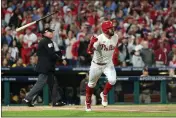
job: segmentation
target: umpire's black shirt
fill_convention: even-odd
[[[55,71],[55,67],[56,61],[58,57],[55,52],[54,47],[54,45],[51,39],[44,37],[39,43],[37,53],[38,58],[38,62],[36,66],[36,70],[39,74],[40,73],[46,74],[50,72],[54,72]]]

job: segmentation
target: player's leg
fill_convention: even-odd
[[[94,64],[92,64],[90,68],[89,75],[89,79],[88,83],[86,87],[86,99],[85,103],[86,107],[86,111],[91,111],[91,99],[93,92],[93,88],[95,87],[98,80],[102,73],[102,71],[101,67],[98,66]]]
[[[113,64],[109,64],[104,70],[104,73],[108,79],[108,82],[107,82],[103,91],[104,92],[101,92],[100,96],[102,99],[102,104],[103,106],[107,106],[108,102],[107,97],[108,93],[112,88],[113,84],[114,86],[116,82],[116,72]]]

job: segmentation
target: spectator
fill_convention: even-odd
[[[159,0],[155,0],[155,2],[154,9],[157,10],[161,10],[162,9],[161,5],[161,1]]]
[[[68,37],[65,41],[66,47],[66,57],[69,61],[69,65],[70,65],[74,64],[72,63],[73,61],[73,56],[71,50],[73,45],[76,41],[76,37],[75,39],[73,31],[70,30],[68,33]]]
[[[174,80],[170,80],[172,81],[169,81],[167,86],[169,87],[167,89],[168,93],[168,101],[171,102],[175,102],[176,98],[176,82]]]
[[[37,41],[33,43],[32,42],[31,49],[32,49],[30,55],[31,56],[35,55],[33,56],[35,56],[38,48],[38,44],[42,39],[42,35],[43,34],[39,33],[37,35]]]
[[[127,61],[128,63],[130,61],[130,57],[129,52],[127,46],[128,48],[128,41],[127,43],[128,39],[127,38],[129,37],[127,37],[123,39],[122,42],[123,43],[119,46],[119,50],[120,54],[119,52],[120,60],[122,62],[126,62],[127,64],[128,65]]]
[[[23,16],[21,25],[23,26],[23,25],[27,24],[28,18],[31,16],[26,12],[28,11],[24,11],[22,14]]]
[[[81,81],[80,86],[80,105],[85,105],[86,95],[86,86],[88,82],[89,77],[88,73],[86,73],[85,78]],[[96,97],[93,93],[91,100],[92,98],[92,103],[90,104],[95,105],[96,105]]]
[[[148,33],[147,34],[147,38],[149,46],[149,48],[153,49],[154,51],[157,47],[157,43],[158,43],[156,38],[154,38],[153,34],[154,36],[154,34],[150,32]]]
[[[140,84],[141,88],[140,86],[141,90],[141,93],[139,97],[140,103],[148,103],[146,104],[151,103],[151,95],[150,97],[151,91],[151,87],[152,87],[154,83],[152,82],[141,82]],[[141,77],[145,77],[149,76],[148,69],[147,67],[144,67],[143,72],[141,76]]]
[[[169,77],[171,77],[175,78],[176,77],[175,68],[172,64],[170,65],[171,69],[168,70],[169,74]]]
[[[103,5],[103,1],[96,1],[94,4],[96,11],[97,9],[97,14],[99,17],[103,17],[104,13],[103,11],[104,11],[103,7],[102,3]]]
[[[117,7],[117,3],[116,5],[115,1],[111,0],[107,1],[105,1],[105,8],[104,6],[105,13],[112,12],[114,12]]]
[[[15,62],[19,56],[19,51],[17,47],[16,46],[16,40],[13,40],[13,42],[12,47],[9,48],[11,55],[12,58]]]
[[[17,64],[13,64],[12,67],[26,67],[26,66],[23,62],[22,58],[18,58],[17,62],[15,63]]]
[[[79,40],[77,41],[73,44],[71,51],[73,56],[74,61],[75,60],[79,59],[78,58],[78,49],[80,41]]]
[[[167,50],[168,49],[164,48],[164,42],[160,41],[159,44],[159,49],[155,50],[155,55],[156,67],[162,67],[167,64]]]
[[[132,34],[128,39],[128,48],[127,46],[130,57],[131,60],[131,54],[134,49],[135,49],[135,45],[134,40],[135,42],[135,38]]]
[[[7,59],[4,58],[2,62],[2,67],[10,67],[10,65],[8,63]]]
[[[14,26],[16,28],[20,26],[22,19],[22,17],[18,8],[17,7],[14,11],[14,12],[11,17],[9,22],[9,26],[12,26],[10,27]]]
[[[76,38],[77,38],[78,41],[80,38],[80,37],[85,36],[88,32],[88,28],[85,24],[83,25],[82,25],[80,30],[79,33],[78,33]]]
[[[67,30],[66,32],[67,27],[65,26],[63,25],[65,24],[61,24],[60,30],[59,33],[59,38],[55,39],[57,40],[56,44],[57,43],[59,47],[63,47],[64,44],[62,43],[64,43],[63,40],[66,39],[67,35]]]
[[[22,100],[25,98],[26,94],[27,93],[25,88],[21,88],[19,94],[19,103],[22,103]]]
[[[14,62],[13,58],[12,58],[10,53],[9,52],[7,53],[5,58],[7,59],[8,65],[10,65],[11,66]]]
[[[54,15],[53,14],[52,19],[50,23],[50,28],[54,30],[54,35],[53,39],[54,37],[53,41],[56,42],[57,45],[62,46],[63,46],[63,42],[62,38],[59,33],[61,32],[61,23],[62,23],[61,19],[56,16],[58,15]]]
[[[8,44],[8,46],[12,46],[13,38],[11,34],[12,32],[11,27],[7,26],[5,29],[5,35],[6,36],[2,37],[3,42],[6,44]]]
[[[2,13],[1,16],[2,22],[6,22],[4,20],[6,19],[4,19],[7,7],[7,1],[3,0],[1,2],[1,6],[2,10],[1,8]]]
[[[26,29],[26,34],[24,36],[23,43],[23,47],[21,51],[21,56],[24,63],[27,64],[29,63],[29,59],[32,49],[32,44],[37,41],[37,36],[33,33],[32,32],[32,27],[30,27]]]
[[[154,54],[152,50],[153,49],[149,49],[148,44],[147,40],[146,42],[145,40],[143,43],[143,49],[141,51],[141,56],[143,61],[145,65],[146,66],[150,67],[154,66]]]
[[[1,51],[1,59],[2,61],[5,57],[6,59],[6,55],[8,52],[8,45],[7,44],[3,44]]]
[[[91,26],[96,26],[94,25],[98,23],[95,21],[98,21],[96,20],[100,18],[99,17],[97,14],[96,10],[92,9],[92,11],[88,12],[87,17],[87,21],[90,25]]]
[[[172,67],[176,68],[176,55],[174,55],[172,61],[170,61],[169,66]]]
[[[5,36],[6,32],[5,33],[5,28],[3,27],[1,27],[1,46],[2,48],[4,44],[8,44],[7,43]]]
[[[12,2],[9,2],[8,5],[8,7],[5,13],[5,21],[8,26],[11,16],[12,12],[13,14]]]
[[[35,21],[39,19],[40,19],[39,10],[38,11],[36,7],[33,7],[32,12],[33,10],[32,20]]]
[[[68,7],[67,6],[66,11],[64,15],[64,20],[66,25],[69,25],[73,23],[74,22],[73,19],[72,13],[70,8]]]
[[[122,22],[123,22],[124,18],[123,17],[124,14],[122,10],[120,10],[116,13],[116,17],[117,21]]]
[[[37,38],[36,33],[35,35],[32,31],[33,29],[34,28],[30,27],[26,29],[26,34],[24,36],[23,42],[26,43],[28,48],[30,48],[32,44],[33,43],[37,41]]]
[[[122,62],[121,63],[121,67],[127,67],[127,63],[124,61]]]
[[[26,65],[29,67],[31,67],[35,68],[37,63],[36,57],[35,56],[31,56],[30,59],[30,64]]]
[[[175,54],[176,56],[176,44],[173,44],[172,47],[172,51],[169,52],[168,57],[168,62],[172,61],[172,60],[174,56]]]
[[[141,56],[140,52],[142,48],[139,44],[138,46],[135,47],[135,51],[132,57],[132,63],[133,67],[144,67],[144,63]]]
[[[90,38],[89,40],[90,37],[81,36],[80,39],[78,50],[78,55],[79,65],[82,66],[86,66],[90,65],[91,60],[91,56],[87,53],[87,50],[89,42]]]
[[[18,48],[19,52],[19,56],[21,56],[22,45],[24,36],[23,34],[18,34],[16,37],[16,45]]]

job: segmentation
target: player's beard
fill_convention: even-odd
[[[113,36],[114,34],[114,29],[109,29],[109,36]]]

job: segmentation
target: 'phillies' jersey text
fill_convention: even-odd
[[[104,34],[100,34],[97,38],[98,38],[98,40],[95,44],[94,42],[94,47],[96,50],[94,51],[93,60],[94,62],[99,63],[108,63],[112,61],[112,59],[113,53],[118,41],[118,36],[117,34],[113,34],[115,35],[110,38],[112,39],[108,39]]]
[[[101,50],[108,51],[114,50],[116,48],[112,45],[111,45],[108,47],[107,48],[105,44],[100,44]]]

